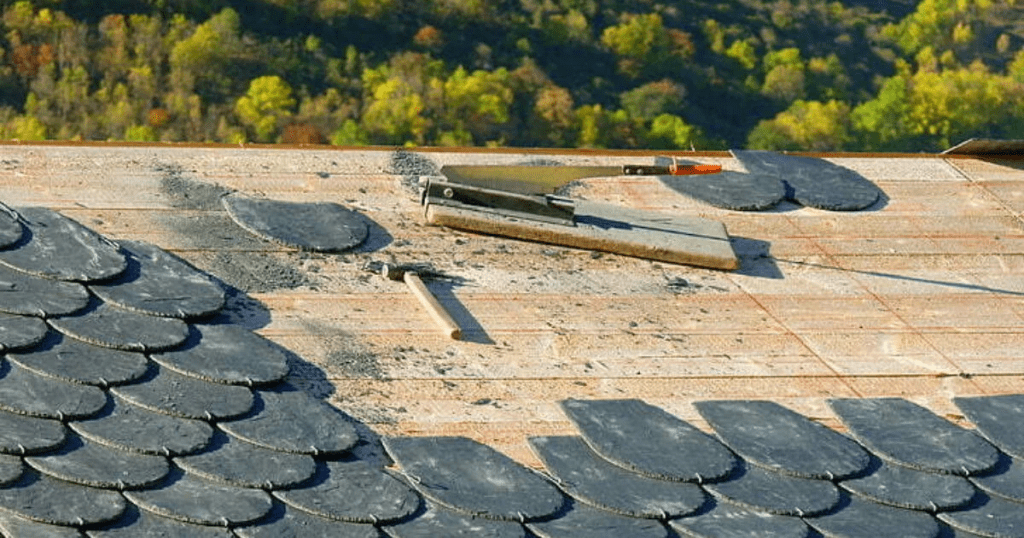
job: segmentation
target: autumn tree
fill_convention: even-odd
[[[263,76],[252,80],[245,95],[237,100],[235,107],[235,112],[243,124],[249,128],[251,133],[255,135],[255,140],[262,142],[273,142],[284,120],[291,116],[296,101],[292,94],[293,90],[284,80],[277,76]]]

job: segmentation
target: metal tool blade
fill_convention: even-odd
[[[532,166],[528,165],[516,166],[490,165],[446,165],[439,170],[450,182],[524,194],[553,194],[561,187],[573,181],[586,178],[617,176],[624,174],[622,166]]]

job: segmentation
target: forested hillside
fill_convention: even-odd
[[[833,1],[787,0],[605,0],[0,0],[0,139],[263,142],[410,145],[478,145],[684,149],[752,148],[814,150],[936,151],[970,137],[1024,138],[1024,0]]]

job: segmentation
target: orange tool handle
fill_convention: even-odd
[[[669,171],[671,175],[699,175],[720,173],[722,170],[722,166],[714,164],[704,164],[682,165],[674,164],[669,166]]]

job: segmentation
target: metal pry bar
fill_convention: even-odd
[[[480,211],[491,212],[519,218],[542,221],[571,226],[574,226],[575,204],[571,199],[548,194],[544,195],[523,194],[443,181],[438,178],[424,178],[423,182],[422,202],[425,207],[431,204],[451,206]]]

